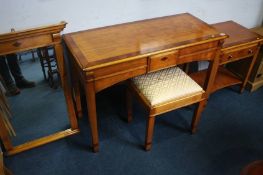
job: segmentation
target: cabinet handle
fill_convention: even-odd
[[[249,54],[253,54],[253,50],[251,49],[249,49],[248,52]]]
[[[164,61],[168,59],[168,57],[165,57],[161,58],[162,61]]]
[[[229,60],[233,58],[232,54],[231,56],[230,54],[228,57]]]
[[[22,44],[21,43],[17,41],[13,44],[13,46],[18,47]]]

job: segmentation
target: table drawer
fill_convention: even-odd
[[[15,40],[13,40],[8,42],[0,43],[0,53],[10,53],[27,50],[38,47],[45,46],[49,43],[52,43],[52,36],[50,35],[39,35],[37,36],[26,38]]]
[[[239,59],[251,56],[253,56],[257,49],[257,46],[255,45],[250,47],[249,47],[238,50],[233,51],[229,52],[223,52],[223,54],[221,56],[220,60],[220,64],[224,64],[228,62],[234,61]]]
[[[155,71],[169,67],[176,65],[177,60],[178,56],[178,52],[177,50],[175,51],[167,52],[151,56],[147,59],[149,59],[149,65],[148,72]]]
[[[211,49],[202,51],[180,56],[177,61],[177,64],[182,64],[191,62],[196,61],[206,61],[213,60],[215,57],[215,53],[216,55],[217,48],[213,48]]]
[[[144,67],[146,71],[147,63],[147,58],[141,58],[139,59],[133,60],[121,63],[119,63],[107,66],[107,68],[104,68],[104,67],[93,70],[94,75],[93,73],[95,79],[99,79],[109,77],[114,76],[118,74],[121,74],[125,72],[129,72],[134,70],[143,68]]]
[[[95,91],[98,92],[110,86],[133,77],[144,74],[147,72],[147,58],[139,58],[141,59],[126,61],[128,62],[119,63],[100,68],[96,69],[92,71],[92,75],[93,75],[90,80],[94,81],[95,78]],[[89,72],[87,72],[86,76],[88,76]]]
[[[216,48],[218,45],[218,41],[214,41],[216,42],[211,42],[197,45],[188,47],[186,48],[180,49],[179,54],[181,56],[182,56],[195,53],[196,52],[198,52],[211,49],[212,48]]]

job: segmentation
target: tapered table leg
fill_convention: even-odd
[[[97,122],[96,105],[96,94],[93,82],[87,82],[86,84],[86,88],[85,88],[87,104],[88,112],[88,117],[90,125],[92,138],[92,146],[93,152],[98,152],[99,150],[99,142],[98,131]]]

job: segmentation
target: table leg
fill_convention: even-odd
[[[258,46],[258,48],[252,59],[250,63],[249,68],[244,79],[244,80],[241,85],[240,89],[240,93],[242,93],[244,90],[246,86],[248,80],[250,76],[252,70],[256,61],[260,48],[260,46]]]
[[[76,112],[78,117],[81,118],[83,114],[82,109],[81,103],[80,88],[80,82],[78,78],[76,77],[78,77],[78,73],[75,66],[73,64],[72,68],[73,72],[72,80],[73,84],[73,88],[75,100],[76,108],[77,111]]]
[[[94,82],[87,82],[86,85],[85,90],[87,103],[88,113],[88,117],[90,125],[92,138],[92,146],[93,152],[98,152],[99,150],[99,142],[98,131],[97,122],[96,105],[96,94],[94,84]]]

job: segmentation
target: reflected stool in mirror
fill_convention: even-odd
[[[42,70],[44,77],[45,80],[47,80],[51,88],[57,88],[57,86],[55,86],[54,75],[58,75],[56,76],[59,77],[59,73],[57,67],[56,57],[55,52],[53,47],[49,46],[47,47],[45,47],[37,48],[37,54],[40,60],[40,62]]]
[[[193,134],[196,130],[196,127],[200,119],[201,113],[204,108],[204,101],[207,101],[204,97],[205,91],[193,80],[183,71],[178,67],[171,67],[173,68],[164,69],[156,72],[150,73],[133,78],[128,81],[127,99],[128,121],[130,122],[132,119],[132,101],[131,91],[146,108],[149,113],[146,130],[145,143],[145,150],[150,150],[152,145],[153,131],[154,129],[155,117],[159,115],[179,108],[197,103],[198,104],[193,117],[191,129]]]
[[[26,55],[30,53],[31,55],[32,61],[35,62],[36,61],[35,54],[34,54],[36,50],[34,49],[33,49],[26,51],[17,53],[19,58],[19,61],[22,61],[22,56],[25,55]]]

